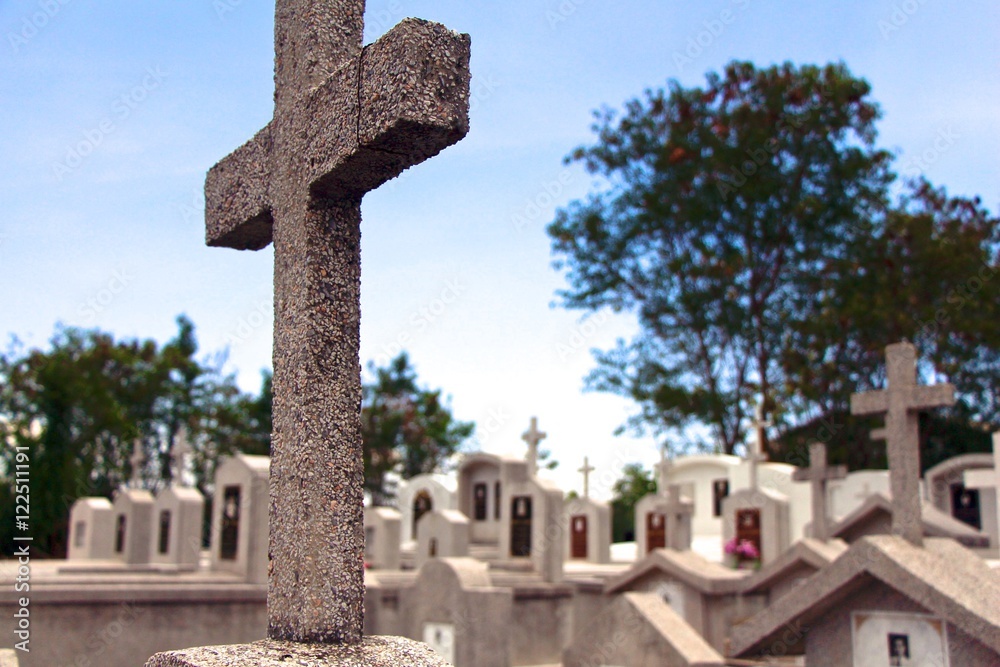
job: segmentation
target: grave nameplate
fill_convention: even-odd
[[[167,554],[169,551],[169,542],[171,518],[171,514],[169,510],[164,510],[160,512],[159,520],[158,551],[159,554]]]
[[[237,560],[240,516],[241,486],[235,485],[225,487],[223,503],[220,548],[220,558],[226,560]]]
[[[511,556],[530,556],[532,543],[532,496],[519,496],[512,499],[511,541]]]
[[[980,494],[978,490],[967,488],[963,483],[951,484],[952,513],[953,517],[973,527],[978,530],[982,529]]]
[[[756,549],[758,554],[762,554],[761,527],[760,510],[752,508],[738,510],[736,516],[736,536],[738,543],[746,540],[753,544]]]
[[[117,516],[116,528],[115,549],[115,553],[123,553],[124,551],[126,530],[126,517],[123,513]]]
[[[657,549],[666,548],[666,515],[656,512],[647,513],[647,525],[646,529],[647,543],[647,553]]]
[[[484,483],[477,483],[474,487],[474,519],[477,521],[485,521],[487,518],[487,485]]]
[[[578,559],[586,559],[588,555],[588,524],[586,515],[577,515],[572,517],[571,522],[571,558]]]

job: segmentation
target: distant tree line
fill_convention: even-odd
[[[216,354],[199,361],[194,323],[181,315],[176,335],[162,346],[153,340],[118,339],[106,332],[58,326],[47,350],[27,349],[15,340],[0,359],[0,544],[9,547],[15,523],[11,470],[16,447],[27,447],[30,454],[31,526],[34,552],[39,556],[65,557],[70,507],[77,498],[88,496],[110,497],[132,477],[131,455],[137,442],[146,456],[140,475],[142,486],[155,492],[172,482],[171,448],[183,428],[192,450],[186,471],[190,482],[212,502],[214,472],[222,456],[240,453],[268,455],[271,430],[271,373],[265,370],[259,394],[241,393],[233,375],[223,372],[225,354]],[[449,404],[440,392],[419,387],[408,359],[403,353],[384,369],[368,367],[374,378],[363,383],[362,416],[366,487],[375,502],[385,502],[392,496],[387,480],[391,471],[404,478],[441,469],[472,433],[474,425],[453,420]]]

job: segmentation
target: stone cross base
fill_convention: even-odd
[[[146,667],[287,667],[291,665],[314,667],[448,667],[448,663],[425,644],[412,640],[399,637],[378,636],[364,638],[360,644],[344,645],[307,644],[270,640],[259,641],[249,644],[194,648],[157,654],[146,663]]]

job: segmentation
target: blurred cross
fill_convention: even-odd
[[[872,439],[886,439],[892,500],[892,531],[918,546],[923,544],[923,529],[919,491],[920,469],[919,430],[919,413],[930,408],[955,404],[954,387],[950,384],[919,386],[916,379],[916,349],[911,343],[905,342],[886,346],[887,385],[885,390],[853,394],[851,398],[851,412],[855,415],[885,414],[885,427],[872,431]]]

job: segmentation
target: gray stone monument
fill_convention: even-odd
[[[224,459],[217,468],[214,480],[215,496],[212,511],[211,550],[211,570],[231,572],[249,583],[260,584],[268,582],[268,559],[267,555],[268,539],[268,481],[269,459],[264,456],[251,456],[240,453]]]
[[[547,434],[538,430],[537,417],[531,417],[529,429],[522,435],[522,439],[527,443],[529,449],[526,459],[529,465],[529,475],[536,476],[538,471],[538,448],[541,441],[547,437]]]
[[[470,520],[458,510],[433,510],[424,514],[417,523],[417,548],[415,556],[415,564],[418,569],[431,560],[444,557],[451,558],[465,557],[469,555],[470,535]]]
[[[921,519],[919,431],[919,411],[955,404],[954,387],[949,384],[919,386],[916,382],[916,349],[912,344],[905,342],[886,346],[887,386],[885,390],[851,395],[851,412],[856,415],[885,414],[885,427],[872,432],[873,439],[886,439],[893,506],[892,531],[917,546],[923,544],[923,527]]]
[[[583,476],[583,496],[566,500],[565,507],[566,516],[565,521],[568,528],[566,532],[565,553],[572,559],[582,559],[597,563],[609,563],[611,559],[610,550],[612,531],[610,506],[606,503],[590,498],[589,476],[596,469],[589,464],[589,459],[585,457],[583,466],[578,470]]]
[[[71,508],[70,517],[68,555],[68,560],[85,559],[112,559],[115,542],[115,524],[114,513],[111,503],[104,497],[84,497],[76,500]]]
[[[364,508],[365,546],[365,562],[369,568],[381,570],[399,570],[401,559],[401,528],[402,520],[401,513],[393,507],[373,507]]]
[[[153,510],[153,526],[150,549],[152,562],[175,566],[179,569],[188,570],[196,569],[200,562],[204,505],[204,498],[198,490],[184,485],[183,478],[187,454],[191,451],[185,430],[181,429],[171,450],[173,474],[171,484],[157,495]]]
[[[151,558],[151,548],[154,498],[150,492],[143,489],[131,488],[117,491],[113,504],[114,523],[113,528],[113,557],[122,560],[126,565],[133,566],[149,565]]]
[[[467,558],[442,558],[422,566],[413,587],[401,593],[401,618],[405,620],[402,634],[425,642],[455,667],[506,667],[511,664],[513,589],[494,586],[486,563]]]
[[[815,539],[825,542],[829,540],[829,515],[827,507],[827,481],[846,478],[847,472],[846,466],[828,466],[826,445],[822,443],[815,443],[810,446],[810,468],[796,470],[793,474],[794,481],[810,481],[812,488],[812,513],[811,536]]]
[[[268,641],[227,650],[205,649],[155,656],[149,666],[266,664],[283,658],[321,664],[442,664],[426,647],[399,639],[362,639],[364,587],[363,478],[359,410],[361,399],[359,349],[360,293],[360,203],[364,194],[464,137],[468,129],[470,39],[436,24],[408,18],[370,46],[362,48],[364,0],[277,0],[275,27],[275,113],[264,130],[209,171],[206,186],[207,244],[256,251],[274,241],[274,397],[270,471]]]

